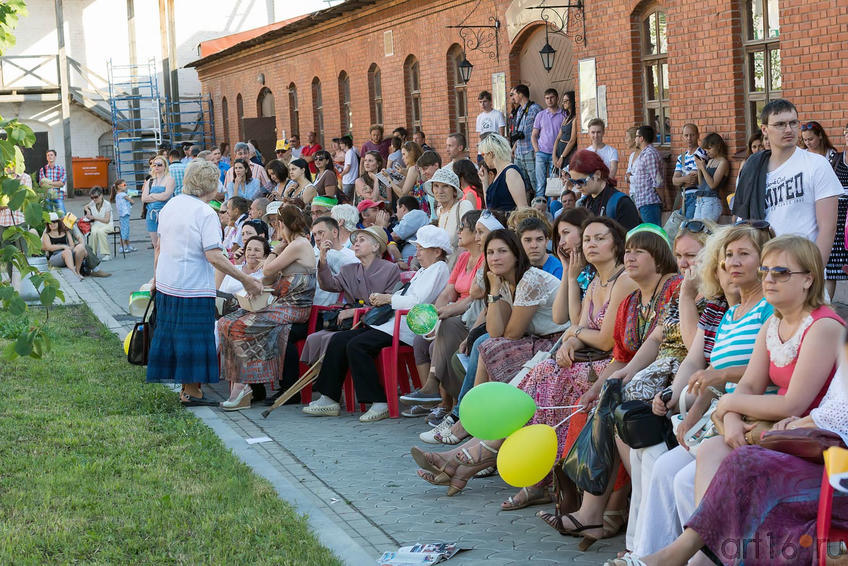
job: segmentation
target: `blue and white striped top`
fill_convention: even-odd
[[[710,363],[716,369],[746,365],[750,360],[758,333],[764,323],[774,312],[773,307],[763,298],[748,312],[738,320],[733,319],[735,312],[740,305],[735,305],[726,311],[716,332],[715,343],[710,356]]]

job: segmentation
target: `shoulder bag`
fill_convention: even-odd
[[[149,352],[153,337],[153,333],[155,326],[155,291],[152,291],[150,300],[146,308],[143,316],[141,322],[136,323],[132,331],[127,353],[127,359],[130,364],[143,366],[147,366]]]
[[[394,317],[394,309],[390,303],[372,308],[363,315],[361,319],[363,324],[370,326],[379,326],[393,319]],[[411,283],[406,283],[403,287],[400,294],[405,295]]]
[[[819,464],[823,464],[823,452],[828,448],[835,446],[844,448],[844,443],[839,435],[827,430],[816,428],[795,428],[797,429],[764,432],[759,443],[761,447],[795,456]]]
[[[677,444],[670,422],[667,418],[653,414],[651,403],[640,400],[629,400],[624,402],[617,406],[614,412],[615,424],[617,432],[622,441],[633,449],[645,448],[665,442],[669,449],[674,448]]]

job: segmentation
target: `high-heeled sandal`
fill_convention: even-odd
[[[623,510],[617,510],[615,511],[605,511],[603,515],[604,530],[604,534],[603,538],[611,538],[617,535],[625,526],[627,524],[629,515],[627,511]]]
[[[450,481],[450,477],[443,473],[435,474],[431,471],[419,469],[417,472],[418,476],[428,482],[434,485],[440,486],[449,485]]]
[[[444,463],[440,466],[433,460],[433,455],[436,453],[426,452],[414,445],[411,449],[411,454],[414,460],[422,469],[430,472],[434,475],[438,475],[445,471],[449,464],[452,464],[454,459],[450,458],[445,459]],[[458,464],[453,468],[458,467]]]
[[[561,515],[552,514],[544,512],[540,512],[536,515],[563,536],[583,537],[581,541],[578,545],[579,550],[584,551],[591,547],[598,539],[589,535],[584,535],[582,531],[603,528],[603,524],[591,525],[584,525],[577,520],[571,513],[565,513]],[[567,518],[576,527],[572,529],[565,528],[562,522],[562,518]]]
[[[517,510],[536,505],[549,504],[552,500],[550,493],[547,488],[536,488],[542,490],[542,494],[532,498],[528,487],[523,487],[516,496],[510,496],[506,501],[501,504],[501,510],[506,511],[510,511]],[[522,493],[524,497],[521,500],[519,497]]]
[[[496,462],[498,451],[498,449],[492,448],[483,441],[479,441],[477,445],[475,445],[482,449],[480,451],[481,460],[477,461],[472,457],[467,447],[460,448],[460,451],[455,454],[455,460],[463,466],[476,466],[484,461],[489,462],[486,467]],[[491,454],[484,457],[485,451],[487,451]],[[464,456],[465,460],[461,458],[460,455]]]
[[[475,476],[475,474],[491,465],[496,461],[497,456],[495,452],[491,457],[488,457],[473,465],[460,465],[455,472],[450,478],[449,483],[449,487],[447,493],[448,496],[453,496],[461,492],[466,486],[468,481]]]

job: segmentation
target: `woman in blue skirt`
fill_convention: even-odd
[[[237,269],[223,254],[220,222],[215,212],[208,204],[217,192],[219,171],[210,161],[192,161],[186,169],[181,194],[169,200],[159,214],[157,243],[155,251],[154,277],[156,324],[148,359],[147,382],[172,382],[182,384],[181,402],[188,406],[217,404],[203,398],[201,384],[219,382],[219,372],[214,338],[215,316],[215,269],[240,281],[249,294],[256,295],[262,292],[261,282]]]

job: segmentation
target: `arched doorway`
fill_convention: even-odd
[[[553,87],[562,95],[565,91],[574,91],[577,84],[576,62],[573,55],[571,40],[558,34],[548,33],[548,41],[556,51],[553,67],[550,72],[545,71],[539,52],[546,43],[545,26],[538,22],[529,25],[517,35],[510,53],[510,63],[517,63],[518,75],[513,78],[513,84],[522,83],[529,87],[532,100],[544,107],[544,98],[543,94],[546,89]]]

